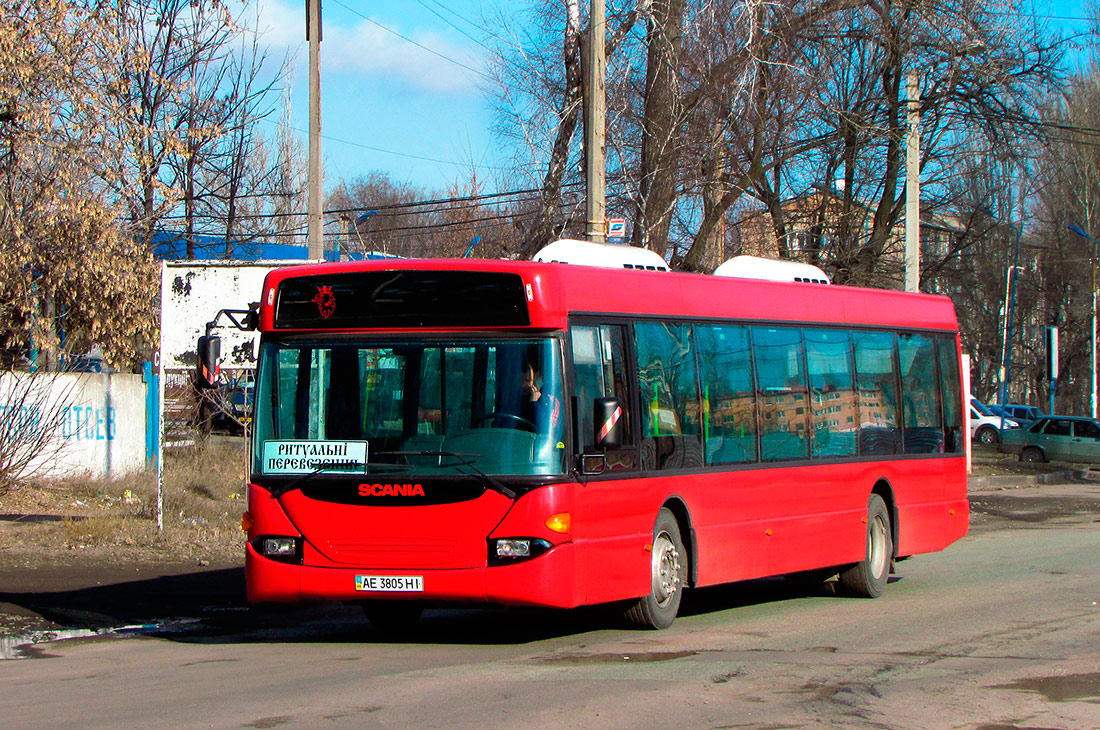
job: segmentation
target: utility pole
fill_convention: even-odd
[[[1090,412],[1093,419],[1097,419],[1098,411],[1097,353],[1097,289],[1096,250],[1100,245],[1100,241],[1094,238],[1083,229],[1075,225],[1069,225],[1068,229],[1092,243],[1090,250],[1091,288],[1091,295],[1090,350],[1090,366],[1091,370],[1090,383]],[[1087,223],[1090,216],[1086,216]]]
[[[587,219],[586,232],[588,240],[602,243],[606,237],[606,204],[605,200],[606,178],[604,150],[605,146],[605,46],[606,42],[605,19],[605,0],[590,0],[589,51],[588,55],[587,84],[588,125],[585,130],[587,205]]]
[[[910,71],[908,75],[907,111],[906,194],[905,259],[905,292],[919,292],[920,238],[920,184],[919,173],[920,151],[920,133],[918,76],[916,71]]]
[[[309,119],[308,164],[308,210],[307,221],[309,258],[313,260],[323,260],[322,226],[323,206],[323,186],[321,144],[320,48],[322,36],[321,0],[307,0],[307,20],[306,33],[309,46]]]

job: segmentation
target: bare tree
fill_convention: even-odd
[[[949,5],[860,0],[754,0],[725,4],[686,0],[610,7],[609,65],[618,73],[609,79],[609,138],[616,170],[613,199],[631,196],[634,240],[668,256],[679,269],[707,270],[725,249],[721,229],[727,213],[745,195],[759,196],[771,211],[778,240],[788,239],[781,202],[844,179],[839,234],[819,209],[816,241],[833,240],[828,252],[815,244],[808,253],[828,264],[842,281],[874,283],[889,255],[905,191],[901,179],[905,71],[915,65],[926,70],[922,83],[925,112],[924,165],[934,187],[949,175],[953,151],[975,132],[1002,144],[1034,119],[1031,108],[1036,92],[1052,80],[1059,57],[1036,23],[1006,19],[1001,7],[971,1]],[[502,127],[534,149],[547,140],[548,172],[541,178],[543,204],[528,243],[532,249],[572,224],[568,200],[577,143],[574,137],[579,78],[572,50],[583,31],[575,6],[567,3],[561,16],[541,14],[531,43],[514,42],[501,53],[500,74],[507,87],[501,94]],[[626,31],[644,18],[645,38]],[[550,52],[557,38],[565,39],[565,54]],[[856,221],[867,212],[869,235]],[[552,127],[538,125],[549,117]]]
[[[0,496],[18,485],[45,473],[51,468],[65,444],[63,431],[69,411],[69,399],[77,384],[76,380],[61,380],[57,373],[42,373],[32,374],[7,372],[0,375]]]
[[[7,6],[0,18],[0,192],[0,358],[5,366],[58,367],[65,352],[84,352],[98,342],[110,363],[123,368],[140,359],[153,340],[154,319],[136,315],[147,310],[155,289],[156,274],[149,251],[120,232],[116,222],[121,212],[107,191],[111,165],[103,157],[113,130],[114,98],[120,52],[116,13],[108,7],[94,9],[63,0],[44,0]]]
[[[1069,230],[1069,226],[1077,227],[1093,238],[1100,238],[1100,153],[1095,132],[1097,111],[1100,107],[1100,60],[1095,53],[1062,91],[1049,99],[1044,121],[1052,132],[1037,157],[1036,176],[1041,183],[1033,208],[1038,238],[1044,247],[1037,251],[1033,280],[1036,301],[1030,311],[1039,326],[1060,326],[1061,351],[1057,406],[1061,412],[1084,413],[1091,412],[1093,303],[1100,252],[1096,243]],[[1042,351],[1034,353],[1020,364],[1034,392],[1043,392],[1046,388]]]
[[[499,19],[504,29],[497,38],[531,38],[530,47],[522,41],[508,41],[493,62],[501,121],[497,131],[517,143],[517,178],[522,186],[534,184],[541,190],[539,203],[529,215],[518,255],[526,258],[574,225],[573,214],[584,209],[577,195],[577,181],[581,170],[575,166],[580,142],[578,128],[583,116],[584,97],[582,56],[583,32],[580,0],[565,0],[562,15],[549,6],[540,8],[531,19],[532,29],[511,30],[506,19]],[[627,39],[647,1],[637,0],[627,9],[609,8],[610,31],[606,46],[607,57],[613,61],[616,49]],[[536,178],[526,171],[540,168],[546,171]]]

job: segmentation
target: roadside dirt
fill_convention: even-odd
[[[161,516],[163,530],[157,527],[157,489],[155,477],[145,474],[114,481],[69,480],[65,482],[27,485],[0,496],[0,637],[61,628],[115,626],[167,615],[193,615],[205,604],[244,604],[242,559],[245,539],[239,523],[244,507],[245,468],[241,443],[231,442],[166,458]]]

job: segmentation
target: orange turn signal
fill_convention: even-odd
[[[545,524],[548,529],[555,532],[563,534],[569,533],[571,529],[571,515],[567,512],[563,512],[552,515],[546,519]]]
[[[254,522],[249,512],[245,511],[243,514],[241,520],[241,527],[242,531],[246,532],[250,531],[253,526]]]

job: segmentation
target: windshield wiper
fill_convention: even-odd
[[[425,456],[446,457],[456,459],[456,463],[439,463],[437,467],[466,467],[475,475],[479,477],[495,491],[513,500],[517,497],[517,493],[492,476],[482,470],[472,462],[470,458],[478,458],[481,454],[465,453],[459,453],[447,451],[388,451],[386,452],[378,452],[378,455],[411,456]]]
[[[271,498],[278,498],[298,488],[307,481],[321,473],[327,470],[337,470],[341,473],[353,469],[362,469],[365,465],[358,462],[349,463],[345,462],[319,462],[317,467],[312,471],[301,476],[285,485],[274,487],[269,490]]]

